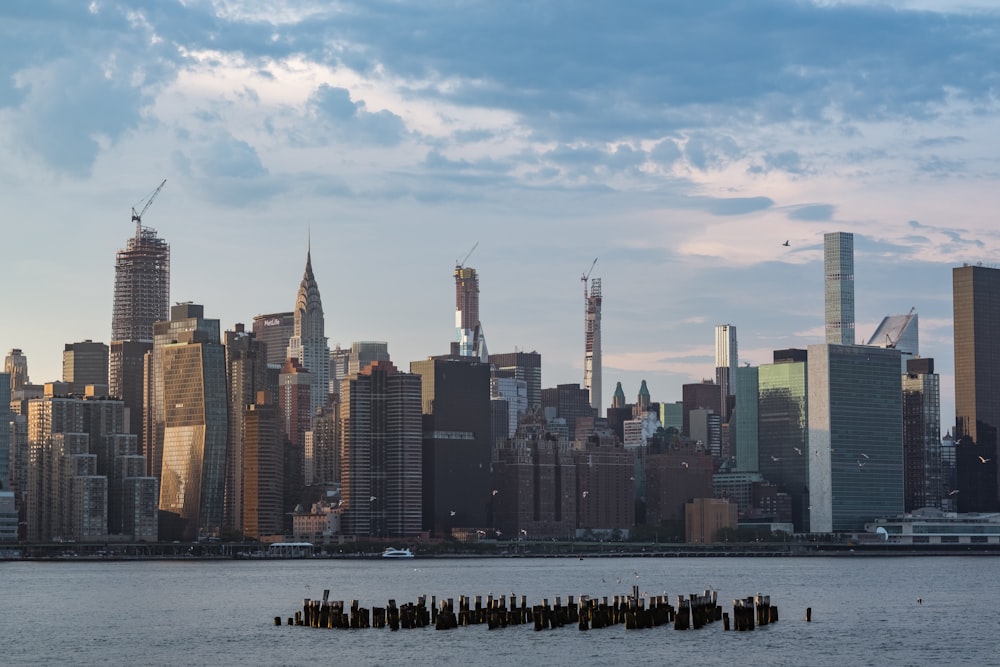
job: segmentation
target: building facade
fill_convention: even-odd
[[[802,357],[779,357],[776,363],[758,366],[758,470],[766,480],[776,486],[778,492],[787,494],[791,498],[793,524],[797,532],[809,532],[809,477],[810,459],[816,455],[810,450],[809,429],[809,374],[804,350]]]
[[[738,357],[736,326],[729,324],[720,324],[715,327],[715,352],[716,384],[720,386],[721,398],[721,415],[723,423],[728,422],[735,393],[736,370],[739,366]]]
[[[1000,508],[998,495],[1000,467],[995,464],[1000,454],[998,434],[1000,427],[1000,338],[997,334],[1000,329],[1000,269],[983,266],[964,265],[953,269],[954,356],[956,424],[954,434],[957,450],[968,455],[957,457],[957,473],[961,484],[958,508],[960,512],[992,511]],[[981,471],[989,462],[993,464],[994,479],[987,480]],[[982,464],[981,458],[989,461]]]
[[[584,276],[585,318],[585,337],[584,374],[583,388],[589,392],[589,404],[599,417],[604,408],[602,398],[602,347],[601,324],[602,302],[602,286],[600,278],[591,278],[589,292],[587,286],[587,276]]]
[[[907,360],[907,373],[902,377],[903,400],[904,511],[908,512],[927,507],[940,509],[944,485],[942,476],[940,400],[940,377],[934,370],[933,358],[916,358]]]
[[[139,447],[145,451],[149,446],[145,439],[142,417],[145,404],[144,357],[151,350],[154,336],[154,323],[168,320],[170,313],[170,249],[168,243],[157,235],[156,230],[142,225],[137,217],[135,235],[127,240],[125,248],[116,253],[114,297],[108,360],[107,382],[110,396],[122,399],[129,412],[130,431],[140,436]],[[151,474],[157,473],[150,467]]]
[[[294,312],[293,334],[289,341],[286,357],[298,360],[309,373],[312,387],[310,395],[310,415],[316,414],[317,409],[326,406],[329,394],[330,376],[330,352],[325,331],[324,313],[319,290],[311,264],[311,252],[309,250],[304,273],[297,295]]]
[[[492,430],[489,365],[481,362],[439,357],[410,363],[410,371],[421,376],[423,427],[423,528],[439,536],[448,536],[454,527],[480,529],[488,526],[488,509],[491,496],[489,467],[492,455]]]
[[[823,344],[808,346],[808,402],[809,446],[813,453],[809,458],[810,532],[825,533],[863,530],[866,523],[878,517],[895,516],[903,511],[904,500],[903,481],[902,389],[899,351],[864,346]]]
[[[178,341],[162,346],[163,408],[164,425],[159,510],[166,515],[165,533],[173,539],[189,541],[204,537],[219,537],[223,526],[228,420],[226,352],[217,335],[218,320],[214,320],[216,328],[213,336],[199,330],[179,334]]]
[[[855,297],[854,274],[854,239],[851,233],[836,232],[824,234],[825,327],[827,344],[855,345]]]
[[[62,380],[70,385],[70,393],[77,396],[84,396],[86,385],[104,386],[108,384],[109,362],[109,347],[103,343],[87,340],[65,345],[63,355]],[[106,389],[103,394],[108,394]]]
[[[342,529],[346,534],[381,537],[410,537],[420,534],[422,527],[422,439],[421,376],[409,373],[400,373],[390,361],[377,361],[342,382],[340,407],[341,441],[340,453],[342,498],[347,502],[342,517]],[[458,509],[452,513],[457,519]]]

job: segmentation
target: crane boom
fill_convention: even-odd
[[[456,260],[456,267],[460,269],[463,268],[465,263],[474,251],[478,246],[478,240],[467,253],[461,261]]]
[[[166,179],[165,178],[152,193],[132,207],[132,221],[136,223],[138,228],[141,225],[142,216],[151,205],[166,183]],[[136,207],[142,205],[144,201],[145,203],[139,212],[136,211]]]

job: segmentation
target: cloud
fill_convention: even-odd
[[[835,211],[835,206],[828,204],[811,204],[794,207],[788,212],[788,218],[791,220],[815,222],[830,221]]]
[[[401,117],[387,110],[370,112],[364,101],[352,101],[350,93],[347,89],[328,85],[322,83],[312,96],[309,103],[319,117],[330,127],[338,141],[348,143],[365,143],[383,146],[391,146],[399,144],[406,134],[406,125]]]
[[[740,215],[764,210],[774,206],[774,201],[768,197],[757,196],[759,197],[727,198],[711,199],[706,201],[705,208],[714,215],[719,216],[727,216]]]

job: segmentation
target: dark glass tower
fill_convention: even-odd
[[[954,433],[958,451],[957,472],[960,494],[958,511],[992,511],[998,508],[998,446],[997,430],[1000,425],[1000,269],[981,266],[964,265],[953,269],[954,353],[956,427]],[[982,473],[988,467],[994,474],[987,476]]]

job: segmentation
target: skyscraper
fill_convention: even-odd
[[[600,417],[604,408],[602,401],[602,369],[601,346],[601,319],[602,297],[601,278],[591,278],[589,293],[587,287],[587,279],[589,273],[583,277],[585,302],[585,343],[584,376],[583,388],[589,392],[590,405]]]
[[[164,378],[163,353],[166,346],[187,340],[220,342],[219,319],[204,319],[204,306],[187,302],[176,304],[170,308],[170,320],[155,323],[153,330],[153,343],[144,360],[142,419],[143,454],[147,457],[147,474],[159,479],[161,475],[165,418]],[[223,385],[223,401],[225,393],[225,385]],[[129,403],[125,401],[126,408]]]
[[[757,405],[757,439],[758,460],[755,469],[769,482],[777,486],[777,490],[791,498],[792,520],[796,532],[807,532],[809,528],[809,467],[810,455],[808,409],[808,380],[807,355],[805,350],[784,350],[774,354],[774,363],[761,365],[756,369],[758,390]],[[742,408],[737,408],[738,416]]]
[[[893,349],[882,349],[863,346],[822,344],[809,346],[807,363],[809,446],[813,453],[808,464],[810,529],[814,534],[863,530],[865,523],[879,517],[894,516],[904,511],[903,478],[902,393],[899,352]]]
[[[721,416],[723,423],[728,422],[732,400],[735,392],[736,369],[738,365],[737,334],[735,326],[730,324],[720,324],[715,327],[715,349],[716,383],[720,386],[722,411]]]
[[[86,385],[106,385],[108,381],[109,347],[103,343],[87,340],[81,342],[66,344],[63,353],[63,375],[62,380],[70,385],[70,393],[76,396],[84,396]]]
[[[340,406],[341,438],[341,471],[342,495],[347,505],[343,517],[343,529],[346,534],[389,537],[418,535],[422,525],[422,435],[421,380],[419,375],[399,372],[390,361],[377,361],[343,381]]]
[[[159,509],[169,517],[165,533],[172,539],[193,540],[203,536],[218,536],[222,529],[228,432],[226,375],[226,352],[218,337],[218,320],[210,320],[214,325],[214,332],[201,328],[180,332],[175,340],[162,347],[163,442]]]
[[[243,419],[244,429],[242,464],[242,515],[240,523],[246,537],[257,538],[268,535],[281,535],[283,528],[284,479],[284,461],[282,440],[279,430],[276,409],[267,392],[259,392],[254,403],[246,407]]]
[[[9,384],[11,392],[21,389],[29,383],[27,359],[21,349],[14,348],[10,350],[9,354],[5,357],[4,372],[9,375]]]
[[[835,232],[824,234],[825,319],[826,342],[832,344],[855,345],[855,306],[853,242],[853,233]]]
[[[940,508],[943,494],[940,423],[940,381],[931,358],[907,359],[907,372],[903,377],[903,402],[904,510],[909,512],[926,507]]]
[[[244,507],[243,474],[245,462],[245,419],[248,407],[257,405],[259,392],[267,392],[268,347],[256,338],[254,334],[246,332],[243,324],[237,323],[234,331],[225,331],[226,366],[228,391],[228,436],[224,525],[228,530],[243,531]],[[262,406],[255,418],[268,411]],[[271,427],[276,429],[276,419],[271,415],[275,422]]]
[[[287,356],[298,360],[311,377],[310,414],[316,414],[317,409],[325,406],[330,389],[330,352],[325,331],[324,313],[319,290],[312,268],[311,249],[307,251],[307,259],[304,274],[300,284],[295,304],[293,334],[289,342]]]
[[[267,346],[267,364],[280,368],[286,358],[289,341],[294,332],[294,322],[295,318],[293,312],[274,313],[258,315],[253,318],[252,331],[256,339]]]
[[[167,242],[157,236],[156,230],[142,225],[140,216],[133,215],[136,226],[135,236],[127,240],[126,248],[116,253],[114,301],[113,305],[111,343],[109,347],[108,374],[109,395],[122,399],[129,412],[130,432],[140,434],[140,446],[144,451],[149,445],[145,442],[142,428],[145,384],[143,358],[152,347],[154,323],[169,319],[170,250]],[[150,468],[150,474],[157,474]]]
[[[431,358],[410,363],[411,372],[421,376],[423,424],[423,527],[439,536],[447,536],[454,527],[481,528],[487,525],[487,510],[490,498],[489,471],[493,444],[491,438],[490,365],[474,361],[445,358]]]
[[[510,353],[489,354],[489,363],[502,371],[512,371],[516,380],[525,382],[527,393],[527,407],[534,410],[541,406],[542,375],[541,368],[541,355],[535,351],[530,352],[517,351]]]
[[[1000,474],[1000,466],[996,465],[999,450],[998,429],[1000,425],[1000,308],[1000,269],[982,266],[965,265],[953,269],[954,355],[956,428],[954,435],[958,459],[956,463],[960,495],[958,504],[960,511],[993,511],[998,505],[997,491],[1000,486],[1000,480],[994,479],[984,494],[971,486],[981,477],[982,469],[991,464],[996,476]]]
[[[456,339],[459,345],[459,356],[473,356],[473,340],[476,327],[479,322],[479,284],[477,272],[474,268],[456,265],[454,273],[456,289],[456,312],[455,316],[456,328]]]

